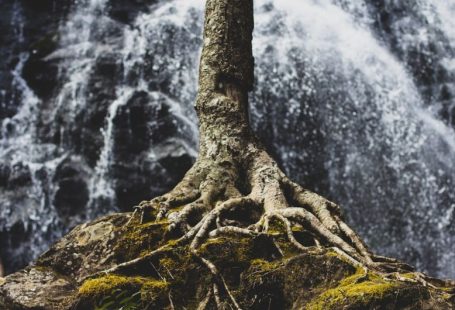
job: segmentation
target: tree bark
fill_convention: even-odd
[[[204,30],[204,44],[200,63],[198,96],[196,102],[196,108],[200,123],[200,157],[212,156],[213,149],[223,148],[221,144],[229,143],[234,149],[241,141],[250,140],[250,133],[248,115],[248,91],[252,90],[254,79],[254,59],[252,53],[252,34],[254,25],[253,18],[253,0],[207,0]]]

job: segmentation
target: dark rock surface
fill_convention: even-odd
[[[446,18],[451,9],[443,2],[333,0],[327,6],[321,2],[306,2],[289,9],[289,1],[256,0],[256,31],[255,35],[256,87],[251,97],[250,115],[256,132],[287,173],[299,183],[338,202],[344,209],[350,222],[377,252],[398,257],[434,275],[455,276],[455,224],[454,164],[455,152],[453,126],[455,118],[454,89],[454,28]],[[192,105],[195,97],[198,57],[201,45],[202,3],[184,1],[68,0],[13,0],[2,2],[0,13],[0,197],[0,254],[8,274],[23,267],[75,225],[112,211],[130,210],[133,205],[169,190],[192,164],[197,152],[197,122]]]
[[[167,222],[153,222],[140,224],[136,218],[130,221],[131,213],[111,215],[77,227],[58,242],[32,265],[25,269],[0,280],[0,308],[8,309],[91,309],[96,306],[114,308],[127,305],[133,309],[143,309],[148,306],[157,309],[169,308],[171,301],[176,308],[196,309],[199,303],[203,302],[211,285],[209,271],[183,247],[171,245],[173,239],[166,238]],[[423,287],[416,279],[417,274],[410,272],[402,275],[401,280],[387,277],[383,274],[372,272],[365,273],[362,268],[358,269],[330,250],[313,248],[300,253],[287,243],[284,232],[275,231],[275,239],[285,255],[280,255],[270,237],[244,238],[240,239],[228,237],[209,239],[198,251],[201,256],[212,261],[220,271],[241,307],[246,309],[449,309],[454,306],[454,288],[449,282],[433,281],[439,288]],[[107,268],[142,255],[168,242],[168,249],[148,261],[117,274],[96,274]],[[212,297],[208,302],[208,309],[215,309],[215,304]]]

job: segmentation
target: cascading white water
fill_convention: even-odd
[[[100,214],[96,204],[93,205],[93,201],[102,197],[105,203],[110,199],[110,208],[115,210],[115,195],[109,175],[110,165],[114,162],[113,151],[115,142],[114,133],[114,119],[118,114],[119,108],[127,104],[136,92],[143,92],[148,94],[152,104],[165,96],[149,88],[143,72],[143,68],[148,56],[146,52],[149,48],[149,44],[155,40],[154,36],[159,35],[159,28],[163,21],[169,14],[168,9],[175,8],[163,6],[155,11],[150,15],[143,15],[138,17],[133,29],[126,28],[123,33],[124,41],[121,53],[123,66],[123,77],[116,89],[116,99],[110,104],[106,121],[106,125],[103,131],[104,140],[103,147],[95,168],[95,172],[90,183],[90,211],[94,214]],[[183,109],[185,102],[191,102],[183,98],[189,90],[183,89],[182,93],[183,104],[178,103],[169,98],[165,98],[166,103],[179,124],[179,129],[182,135],[189,139],[189,144],[183,140],[174,142],[181,144],[193,157],[197,154],[194,147],[197,136],[197,128],[193,113],[185,113]],[[155,160],[156,155],[153,148],[145,155]],[[184,87],[190,87],[194,92],[193,83],[186,83]],[[171,11],[175,20],[184,20]],[[159,62],[153,64],[153,69],[158,70]],[[186,10],[179,7],[177,14]],[[133,74],[136,78],[130,78]]]
[[[9,229],[16,223],[22,223],[24,231],[30,230],[39,232],[30,236],[30,242],[37,245],[30,248],[29,253],[35,257],[48,247],[49,238],[58,236],[60,228],[56,227],[56,218],[52,209],[48,206],[47,195],[53,192],[53,184],[49,181],[52,177],[56,167],[62,158],[57,156],[49,160],[45,160],[44,154],[55,149],[55,146],[47,145],[36,145],[35,142],[38,111],[42,103],[29,87],[21,75],[23,67],[29,56],[26,52],[19,55],[19,56],[19,61],[12,73],[14,86],[20,91],[22,104],[14,117],[5,119],[1,125],[0,148],[0,157],[4,162],[8,161],[13,171],[28,170],[27,177],[31,179],[31,185],[26,191],[17,193],[25,196],[23,201],[27,202],[27,209],[20,209],[16,204],[13,193],[7,193],[2,199],[2,208],[0,208],[0,216],[3,230]]]
[[[251,97],[251,115],[253,127],[292,178],[340,203],[351,223],[376,252],[401,258],[435,275],[455,277],[454,227],[455,195],[452,191],[455,175],[455,136],[450,117],[442,120],[440,110],[453,110],[455,102],[450,96],[437,96],[442,88],[453,89],[455,70],[451,54],[455,47],[455,32],[449,12],[455,13],[455,1],[421,0],[412,5],[386,0],[379,9],[374,2],[347,0],[255,0],[255,30],[253,46],[256,60],[256,87]],[[129,188],[119,185],[125,177],[136,174],[137,183],[153,181],[143,189],[156,194],[169,188],[159,188],[165,174],[169,174],[176,160],[167,160],[185,155],[194,158],[197,153],[197,122],[193,108],[197,85],[197,74],[201,40],[203,0],[173,0],[156,4],[138,14],[130,24],[123,24],[109,17],[110,2],[106,0],[86,0],[78,3],[60,29],[59,48],[45,58],[49,61],[59,60],[59,83],[52,99],[45,105],[34,95],[21,76],[20,62],[17,68],[16,80],[23,84],[22,112],[2,123],[5,129],[12,121],[18,125],[17,135],[2,134],[1,153],[7,152],[32,171],[32,187],[43,192],[30,191],[30,197],[43,202],[31,218],[24,209],[22,223],[39,222],[44,232],[35,227],[29,228],[43,245],[64,231],[67,222],[55,202],[63,183],[58,180],[64,163],[70,162],[82,171],[79,176],[88,187],[88,200],[71,217],[71,225],[119,208]],[[423,83],[413,65],[415,49],[428,53],[425,48],[442,42],[444,47],[433,51],[445,73],[444,77]],[[35,137],[37,121],[56,141],[45,143]],[[14,212],[1,210],[3,216],[13,223]],[[377,22],[377,14],[384,14],[383,25]],[[19,121],[24,113],[35,120]],[[94,118],[104,121],[91,128]],[[48,238],[49,230],[56,230],[54,237]],[[46,166],[45,185],[41,171]],[[43,249],[38,246],[33,254]],[[6,223],[0,229],[8,230]]]
[[[302,145],[275,140],[274,147],[278,154],[288,154],[283,157],[283,166],[292,174],[297,164],[308,156],[311,163],[312,152],[324,158],[323,168],[327,174],[327,189],[322,191],[342,204],[353,224],[376,251],[405,259],[420,257],[416,262],[422,269],[441,270],[454,277],[455,254],[452,249],[455,241],[449,225],[453,220],[454,194],[450,192],[455,174],[455,134],[433,111],[438,101],[425,102],[408,68],[376,36],[368,21],[367,11],[358,8],[368,8],[366,3],[354,5],[348,1],[341,4],[328,1],[269,1],[264,5],[258,5],[255,52],[258,62],[258,86],[253,110],[258,120],[256,127],[259,131],[267,122],[277,130],[276,136],[304,134],[302,154],[298,148]],[[420,8],[439,14],[431,2],[419,3]],[[273,108],[277,101],[290,110],[283,119],[291,124],[283,124],[282,108]],[[267,86],[272,89],[261,90],[261,85]],[[264,115],[272,120],[261,121]],[[308,121],[311,125],[303,125],[298,123]],[[311,142],[324,145],[315,147]],[[278,116],[272,113],[278,109]],[[403,42],[407,39],[403,32]],[[263,58],[268,62],[261,64]]]
[[[323,143],[322,147],[309,146],[303,153],[320,152],[316,156],[323,157],[328,186],[325,192],[343,205],[353,224],[375,250],[393,256],[427,258],[417,262],[420,268],[444,271],[452,276],[455,272],[455,254],[452,250],[455,240],[448,224],[453,221],[454,193],[450,192],[455,176],[455,137],[453,129],[449,127],[432,112],[438,101],[425,102],[408,68],[393,55],[383,42],[379,41],[366,21],[365,12],[359,13],[358,7],[349,13],[330,1],[276,1],[258,8],[255,51],[258,62],[258,98],[253,109],[260,120],[267,111],[273,110],[274,100],[268,102],[267,98],[277,99],[291,111],[284,119],[289,120],[295,119],[295,113],[302,113],[297,119],[304,122],[309,121],[317,132],[303,133],[310,142]],[[305,125],[285,126],[281,110],[279,116],[267,114],[268,122],[282,131],[275,134],[281,136],[290,131],[297,136],[300,129],[307,129]],[[278,140],[273,144],[279,154],[291,154],[301,160],[296,145]],[[282,162],[291,175],[297,162],[287,155]],[[418,5],[437,14],[434,6],[427,2]],[[283,86],[288,83],[304,87],[286,86],[289,90],[283,92]],[[272,88],[264,91],[260,84],[267,85]],[[264,122],[259,121],[256,126],[259,131]],[[280,17],[278,10],[284,10],[284,16]],[[267,64],[261,65],[261,59],[267,59]],[[278,29],[270,32],[271,25]],[[382,231],[388,232],[385,239]],[[268,106],[264,107],[264,97]]]

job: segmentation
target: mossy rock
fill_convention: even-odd
[[[137,276],[106,275],[101,277],[85,281],[80,287],[78,293],[78,309],[122,309],[142,309],[148,307],[154,309],[165,307],[167,303],[167,298],[169,283],[165,281],[149,278]]]
[[[176,309],[196,309],[214,283],[211,274],[185,246],[179,246],[172,237],[167,234],[167,222],[151,222],[142,224],[130,219],[130,214],[114,214],[77,227],[41,256],[34,265],[7,277],[0,284],[0,309],[147,309],[170,309],[171,305]],[[329,249],[318,249],[314,247],[303,253],[298,251],[286,241],[278,226],[273,237],[263,235],[253,238],[226,237],[210,239],[199,248],[198,254],[214,263],[224,278],[228,286],[243,309],[451,309],[453,305],[453,286],[442,289],[429,288],[412,281],[417,278],[415,273],[402,274],[402,278],[410,281],[391,280],[382,275],[358,269]],[[127,260],[141,256],[163,245],[167,245],[166,250],[143,263],[124,270],[119,274],[93,275]],[[213,300],[208,303],[208,309],[216,308]]]
[[[413,306],[417,300],[423,300],[430,301],[429,290],[424,290],[420,287],[416,287],[399,281],[387,280],[377,274],[369,272],[367,274],[363,269],[359,269],[356,273],[340,281],[336,287],[326,290],[310,301],[306,308],[311,309],[319,310],[328,309],[367,309],[404,309]]]

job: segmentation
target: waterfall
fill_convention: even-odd
[[[455,62],[454,0],[420,0],[412,2],[357,0],[256,0],[254,42],[256,86],[250,97],[250,112],[253,128],[290,177],[341,204],[348,221],[376,253],[397,257],[433,275],[455,278],[455,195],[453,191],[455,179]],[[196,94],[199,56],[202,43],[203,0],[154,1],[151,5],[130,4],[124,7],[108,0],[85,0],[74,3],[58,25],[55,47],[48,51],[23,49],[12,71],[16,92],[14,116],[1,117],[0,163],[0,240],[5,250],[1,253],[10,271],[28,262],[74,225],[114,211],[130,210],[134,204],[169,190],[191,165],[197,155],[197,121],[193,106]],[[45,95],[24,72],[35,62],[54,69],[52,88]],[[18,7],[12,20],[17,24],[27,23]],[[19,257],[13,264],[11,255]]]
[[[28,242],[36,245],[28,250],[28,257],[36,256],[48,247],[49,238],[60,235],[60,228],[55,229],[55,217],[52,210],[49,206],[47,198],[49,193],[53,192],[53,185],[51,181],[55,169],[62,157],[56,156],[47,161],[43,161],[43,153],[52,151],[55,147],[51,145],[35,145],[37,118],[42,102],[29,87],[21,75],[25,63],[29,57],[29,53],[19,53],[17,64],[12,72],[12,84],[15,90],[19,92],[20,96],[12,98],[16,99],[20,98],[22,102],[17,112],[13,117],[5,119],[1,124],[0,147],[1,168],[3,173],[8,169],[9,178],[12,191],[3,192],[0,211],[0,223],[3,230],[22,231],[33,231],[38,233],[29,236]],[[26,203],[27,209],[21,209],[17,204]],[[19,185],[23,183],[28,183],[26,188],[21,189]],[[3,162],[8,162],[9,167],[3,166]],[[14,246],[11,253],[16,253]],[[22,254],[20,248],[17,255]]]

